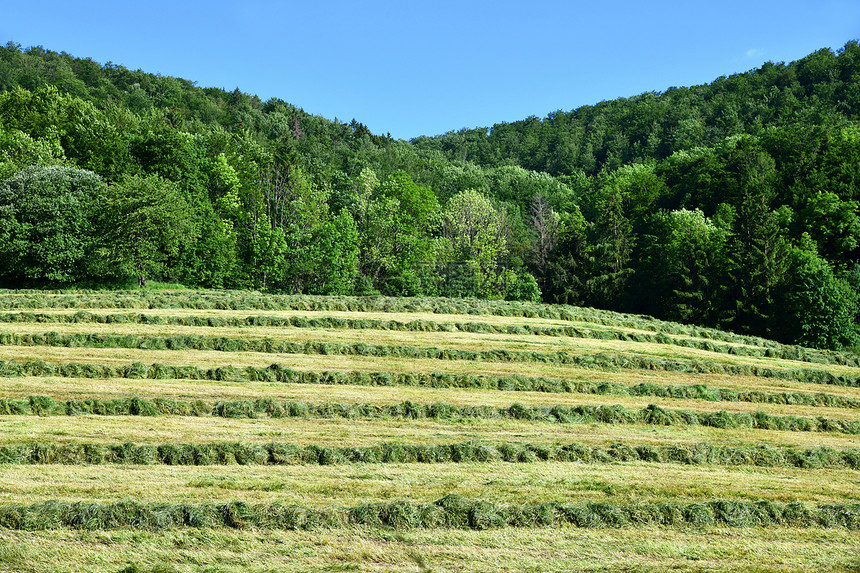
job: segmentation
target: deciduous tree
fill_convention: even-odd
[[[100,177],[92,172],[68,167],[54,166],[41,167],[33,165],[0,184],[0,274],[9,286],[65,284],[88,279],[87,256],[94,239],[92,221],[94,201],[104,186]]]
[[[148,278],[163,275],[168,268],[172,257],[177,255],[183,242],[192,237],[193,228],[190,208],[176,184],[156,175],[127,177],[121,183],[108,187],[103,194],[100,206],[100,227],[102,239],[100,249],[104,272],[120,276],[136,276],[140,287],[146,286]]]

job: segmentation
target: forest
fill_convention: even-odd
[[[0,48],[0,288],[111,288],[157,281],[206,288],[253,289],[277,293],[469,297],[560,303],[637,313],[824,349],[853,349],[858,343],[860,216],[860,45],[854,40],[838,50],[823,49],[793,63],[774,63],[698,86],[672,88],[506,123],[404,141],[372,133],[363,123],[314,116],[280,99],[264,100],[241,91],[198,86],[193,82],[11,42]]]

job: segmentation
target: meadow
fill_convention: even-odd
[[[281,296],[227,291],[1,291],[0,296],[0,571],[222,572],[247,571],[860,571],[860,356],[815,350],[715,330],[586,308],[464,299]]]

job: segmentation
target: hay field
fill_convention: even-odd
[[[238,291],[72,292],[0,291],[0,571],[631,571],[856,571],[860,566],[860,357],[784,346],[768,340],[591,309],[470,300],[271,296]]]

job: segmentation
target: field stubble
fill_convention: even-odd
[[[857,358],[783,347],[767,341],[587,309],[469,301],[276,297],[244,293],[56,293],[0,293],[0,307],[50,315],[127,313],[129,308],[155,318],[212,319],[210,326],[100,322],[81,315],[78,322],[39,323],[37,318],[1,323],[0,330],[16,337],[53,332],[59,336],[116,337],[189,337],[424,348],[510,353],[511,359],[443,359],[355,354],[245,352],[216,350],[73,347],[37,344],[0,346],[0,361],[123,366],[134,363],[233,369],[279,364],[299,372],[436,373],[481,377],[520,376],[624,385],[703,386],[739,392],[826,394],[851,401],[860,399],[858,387],[816,383],[815,379],[724,373],[720,368],[749,367],[750,372],[805,370],[858,378]],[[843,571],[860,569],[860,533],[843,527],[761,525],[737,528],[704,525],[577,528],[569,525],[491,528],[483,531],[343,525],[296,532],[261,528],[199,528],[27,531],[0,528],[0,571],[168,571],[361,570],[506,571],[539,570]],[[675,504],[742,503],[858,504],[860,471],[841,467],[773,467],[606,461],[600,463],[545,461],[530,456],[529,464],[500,461],[457,463],[350,463],[290,465],[3,465],[0,474],[0,505],[63,502],[106,503],[130,498],[142,503],[271,503],[316,508],[370,506],[404,500],[431,504],[453,494],[478,501],[494,524],[491,504],[593,504],[611,513],[613,505],[660,503]],[[689,447],[703,443],[738,448],[858,449],[857,436],[840,433],[654,424],[561,423],[513,418],[377,419],[180,416],[28,415],[0,416],[0,447],[34,444],[69,446],[136,444],[152,445],[224,443],[265,444],[284,441],[299,447],[468,444],[560,446],[575,443],[590,447]],[[620,406],[637,410],[655,404],[668,410],[860,420],[860,408],[591,393],[559,393],[490,389],[339,385],[227,380],[88,378],[43,375],[0,378],[0,399],[117,400],[128,398],[216,401],[257,400],[351,404],[442,403],[460,407]],[[663,369],[610,366],[518,361],[534,353],[642,357]],[[360,328],[275,328],[268,326],[217,326],[217,322],[263,315],[282,319],[364,321]],[[585,337],[533,334],[541,330],[569,328],[594,331]],[[713,371],[675,371],[675,363],[715,364]]]

